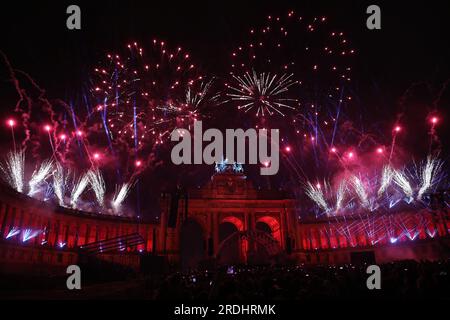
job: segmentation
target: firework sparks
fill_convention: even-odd
[[[336,206],[335,210],[338,211],[341,209],[345,198],[346,188],[346,182],[344,179],[339,185],[336,195]]]
[[[104,204],[105,187],[105,183],[103,177],[101,173],[98,169],[92,169],[94,170],[90,170],[87,174],[89,178],[90,184],[95,194],[99,206],[103,208]]]
[[[384,166],[383,169],[382,173],[381,182],[380,186],[378,190],[378,196],[381,196],[382,193],[385,192],[385,191],[391,183],[394,175],[394,170],[389,166]]]
[[[84,191],[88,185],[90,180],[88,174],[84,174],[81,178],[78,178],[74,184],[71,194],[70,200],[71,206],[75,208],[78,200],[81,195]]]
[[[357,195],[361,205],[365,208],[371,210],[372,210],[372,204],[370,200],[369,199],[368,193],[364,185],[364,184],[360,178],[356,176],[353,176],[351,180],[352,185],[356,194]]]
[[[255,109],[257,116],[264,117],[267,113],[271,116],[275,113],[282,116],[286,116],[284,112],[287,109],[294,110],[297,108],[291,104],[298,103],[298,100],[284,97],[284,95],[292,85],[299,83],[292,79],[293,74],[284,74],[280,76],[267,73],[258,73],[253,70],[252,74],[247,72],[242,76],[233,76],[233,79],[237,81],[237,86],[229,86],[230,93],[227,94],[231,101],[239,101],[238,110],[243,109],[245,113]]]
[[[413,190],[409,181],[405,173],[401,171],[397,170],[395,170],[393,178],[395,184],[399,186],[404,194],[410,199],[414,198],[413,197]]]
[[[315,185],[308,181],[306,186],[305,191],[308,197],[313,201],[322,209],[327,212],[330,210],[330,209],[325,199],[325,197],[321,187],[319,185]]]
[[[113,197],[112,202],[113,209],[117,211],[121,206],[124,201],[128,195],[132,186],[132,184],[128,183],[124,183],[120,188],[116,187],[116,191]]]
[[[54,192],[58,200],[58,202],[60,206],[64,206],[65,202],[65,196],[68,180],[69,173],[68,173],[60,163],[56,163],[56,168],[53,172],[53,186]]]
[[[128,45],[128,50],[123,56],[116,54],[108,54],[106,62],[104,66],[96,68],[94,76],[97,81],[92,93],[103,103],[96,108],[102,119],[108,138],[114,143],[129,144],[134,149],[141,149],[147,144],[160,143],[178,126],[188,125],[190,120],[194,120],[200,105],[207,98],[212,82],[207,82],[196,86],[205,79],[197,73],[195,65],[191,61],[190,55],[181,48],[172,49],[163,41],[154,40],[149,50],[145,50],[136,43]]]
[[[29,190],[28,195],[30,196],[34,195],[37,191],[37,189],[41,183],[45,181],[51,174],[53,169],[53,161],[51,160],[46,160],[40,164],[39,168],[34,171],[28,184],[29,184]]]
[[[421,167],[420,172],[420,188],[417,195],[417,200],[422,200],[423,194],[433,186],[442,168],[443,162],[438,159],[431,157],[433,156],[428,156],[427,160],[424,166]]]
[[[9,152],[6,158],[5,164],[0,166],[1,171],[3,172],[5,181],[14,189],[19,192],[23,192],[24,186],[25,157],[24,151],[18,151],[14,152]]]

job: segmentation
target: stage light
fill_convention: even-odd
[[[6,239],[8,239],[15,236],[20,233],[20,229],[15,227],[13,227],[8,233],[6,237]]]
[[[26,229],[23,231],[22,238],[22,242],[24,243],[34,238],[39,235],[40,232],[38,231],[34,231],[31,229]]]

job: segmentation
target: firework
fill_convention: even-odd
[[[394,183],[400,187],[402,191],[408,199],[412,199],[413,197],[413,190],[407,176],[403,171],[395,170],[393,177]]]
[[[443,164],[443,162],[431,156],[428,156],[426,163],[422,166],[419,174],[420,178],[420,187],[417,196],[417,200],[422,200],[423,194],[433,186],[436,182],[437,178],[440,174]]]
[[[381,182],[380,187],[378,190],[378,196],[382,196],[381,195],[387,188],[391,183],[394,175],[394,170],[389,166],[384,166],[383,168]]]
[[[344,179],[339,185],[336,195],[336,209],[335,207],[336,212],[343,208],[342,207],[345,198],[346,190],[346,182]]]
[[[84,191],[88,185],[90,180],[88,174],[84,174],[81,178],[78,178],[75,182],[71,193],[70,202],[71,206],[75,208],[78,200],[81,195]]]
[[[254,69],[252,73],[246,73],[242,76],[232,76],[238,85],[229,85],[230,92],[226,95],[233,101],[239,101],[238,110],[243,109],[246,113],[252,110],[256,110],[256,116],[272,115],[276,113],[282,116],[285,116],[284,110],[296,110],[295,104],[299,100],[284,97],[284,94],[288,91],[291,86],[299,82],[292,80],[292,74],[273,75],[269,73],[257,73]]]
[[[88,170],[87,176],[89,177],[89,181],[93,191],[94,191],[97,201],[98,205],[103,208],[104,204],[104,197],[106,189],[105,188],[105,183],[103,177],[101,173],[98,169],[93,169],[89,171]]]
[[[178,126],[186,126],[194,120],[203,101],[207,100],[208,92],[211,88],[211,82],[203,82],[203,76],[199,75],[189,53],[180,48],[170,49],[164,41],[154,40],[149,50],[145,50],[136,43],[128,45],[128,49],[123,59],[120,54],[108,54],[106,65],[95,69],[96,86],[92,90],[99,103],[97,110],[105,127],[106,134],[113,143],[127,143],[135,149],[144,148],[146,144],[163,143],[164,139]]]
[[[365,209],[373,210],[371,201],[369,199],[368,193],[366,189],[364,184],[360,178],[356,176],[353,176],[351,180],[352,185],[362,207],[367,208]]]
[[[121,206],[124,201],[128,195],[132,186],[132,184],[128,183],[124,183],[120,188],[116,187],[116,191],[113,197],[112,202],[112,207],[115,209],[113,210],[118,210]]]
[[[53,161],[51,160],[46,160],[40,164],[39,168],[34,171],[28,183],[29,187],[29,190],[28,195],[30,196],[34,195],[37,191],[38,186],[42,183],[51,175],[53,168]]]
[[[307,182],[305,190],[307,196],[312,200],[323,210],[327,212],[330,210],[330,209],[325,199],[325,197],[321,187],[319,185],[315,185],[310,182]]]
[[[227,97],[237,101],[237,106],[244,112],[254,111],[258,118],[269,118],[274,115],[279,116],[285,115],[288,110],[293,118],[309,119],[318,116],[321,108],[326,108],[333,105],[340,105],[352,99],[346,90],[346,84],[351,81],[351,63],[352,57],[355,52],[343,32],[331,29],[327,17],[303,17],[293,11],[280,15],[269,15],[261,25],[250,29],[245,41],[233,49],[231,53],[231,66],[230,73],[232,82],[237,82],[237,86],[227,84],[232,88]],[[288,92],[286,88],[296,84],[295,88]],[[286,89],[279,92],[277,85]],[[264,87],[266,93],[261,92]]]
[[[0,168],[4,175],[3,176],[6,182],[14,189],[19,192],[23,192],[24,186],[25,157],[25,153],[21,150],[22,151],[9,152],[5,160],[5,164],[0,165]]]
[[[60,163],[56,163],[56,168],[53,172],[53,186],[54,192],[57,198],[58,202],[60,206],[64,206],[65,204],[65,197],[68,181],[69,171],[68,173]]]

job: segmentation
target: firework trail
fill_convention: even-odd
[[[11,187],[17,191],[22,193],[24,190],[24,183],[25,161],[25,152],[22,150],[14,152],[9,152],[7,156],[4,164],[0,165],[0,168],[4,175],[5,180]]]
[[[381,182],[380,186],[378,190],[378,196],[380,197],[385,191],[391,183],[395,172],[390,166],[384,166],[383,169],[382,173]]]
[[[105,185],[105,183],[102,175],[99,169],[93,169],[89,171],[88,171],[87,175],[88,175],[91,187],[95,194],[98,203],[101,208],[105,207],[104,206]]]
[[[201,115],[205,116],[206,108],[211,106],[217,104],[220,94],[215,92],[213,88],[214,79],[205,82],[201,82],[198,87],[198,88],[194,85],[188,87],[186,91],[184,105],[190,110],[191,115]]]
[[[407,176],[404,172],[399,170],[395,170],[394,175],[394,183],[400,187],[402,191],[409,199],[413,199],[413,190]]]
[[[75,181],[74,186],[73,186],[70,198],[70,203],[73,208],[75,208],[78,200],[82,193],[84,192],[88,185],[90,181],[89,175],[87,174],[83,174],[83,176]]]
[[[37,189],[41,183],[42,183],[52,174],[53,168],[53,161],[51,160],[46,160],[40,164],[39,168],[34,171],[28,183],[29,186],[29,190],[28,195],[30,196],[34,195],[37,191]]]
[[[435,184],[436,180],[440,175],[442,169],[443,163],[442,161],[431,156],[428,156],[425,164],[421,168],[419,173],[420,183],[420,187],[417,196],[417,200],[422,200],[423,194],[428,190]]]
[[[351,177],[351,182],[354,190],[358,198],[361,205],[365,208],[372,211],[373,210],[371,200],[370,202],[369,197],[366,189],[364,184],[360,178],[356,176]]]
[[[112,201],[112,205],[113,209],[117,211],[121,206],[124,201],[128,195],[133,185],[130,183],[124,183],[119,189],[116,185],[116,191],[113,197]]]
[[[339,185],[339,186],[336,193],[336,206],[335,211],[337,212],[342,208],[346,193],[347,188],[345,179]]]
[[[330,209],[325,199],[325,197],[321,187],[319,185],[315,185],[309,182],[307,182],[305,191],[308,197],[316,203],[320,208],[326,212],[328,212]]]
[[[57,162],[55,166],[56,168],[53,172],[53,186],[54,192],[58,200],[58,202],[60,206],[64,206],[65,204],[65,197],[68,181],[69,172],[65,170],[63,166],[59,163]]]

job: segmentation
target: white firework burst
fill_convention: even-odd
[[[21,150],[22,151],[8,152],[6,159],[5,164],[0,165],[0,168],[4,175],[5,181],[14,189],[19,192],[23,192],[24,186],[25,157],[25,153]]]
[[[116,191],[113,197],[112,201],[112,205],[115,210],[117,210],[119,209],[131,190],[132,184],[128,183],[124,183],[120,188],[118,187],[116,187]]]
[[[264,73],[258,73],[253,70],[251,74],[248,72],[241,76],[233,75],[233,79],[238,83],[235,86],[231,85],[228,87],[230,91],[227,95],[231,100],[240,102],[238,109],[247,112],[254,110],[256,111],[256,116],[264,116],[267,114],[272,115],[275,113],[285,117],[284,111],[297,109],[292,105],[298,102],[298,100],[284,97],[284,94],[288,91],[291,86],[299,82],[292,80],[293,74],[284,74],[280,76],[276,74]]]
[[[52,174],[53,166],[53,161],[51,160],[45,160],[45,161],[41,163],[39,167],[34,171],[28,183],[29,187],[29,191],[27,195],[32,196],[38,191],[37,189],[41,183],[42,183]]]
[[[339,185],[339,186],[336,193],[336,206],[335,210],[338,211],[342,208],[345,197],[346,191],[347,189],[346,182],[344,179]]]
[[[105,187],[105,183],[102,175],[99,169],[95,169],[88,171],[87,175],[88,175],[89,179],[92,189],[94,192],[98,203],[100,207],[104,208],[104,197],[106,189]]]
[[[437,180],[438,175],[439,176],[442,169],[443,163],[442,161],[438,159],[431,156],[428,156],[425,164],[421,167],[419,172],[420,182],[420,187],[417,196],[417,200],[422,200],[423,194],[433,186]]]
[[[195,91],[190,85],[186,91],[185,101],[185,105],[192,106],[194,110],[193,113],[196,113],[197,109],[201,106],[203,102],[207,100],[209,101],[213,101],[217,99],[218,95],[215,95],[211,96],[210,91],[211,93],[211,88],[213,83],[213,80],[201,83],[199,89]]]
[[[393,179],[395,183],[396,184],[400,187],[402,191],[409,199],[413,199],[413,190],[409,181],[405,173],[401,171],[397,170],[394,171]]]
[[[72,190],[70,199],[70,203],[73,208],[75,208],[78,200],[81,195],[85,190],[88,185],[90,180],[88,174],[83,174],[83,176],[75,181]]]
[[[63,166],[59,163],[56,163],[55,169],[53,172],[53,185],[54,193],[56,196],[58,200],[58,202],[60,206],[64,206],[65,204],[65,197],[68,181],[69,173],[70,172],[65,170]]]
[[[310,199],[316,203],[319,207],[320,208],[325,211],[328,212],[330,209],[325,199],[325,197],[321,187],[318,184],[317,186],[312,184],[311,182],[307,182],[306,189],[305,187],[306,194]]]
[[[380,186],[378,190],[378,196],[381,196],[391,183],[394,176],[394,170],[389,166],[384,166],[383,168],[381,181]]]
[[[353,176],[351,180],[352,185],[362,207],[367,208],[365,209],[373,210],[372,202],[370,201],[369,196],[369,195],[363,182],[359,177],[355,176]]]

